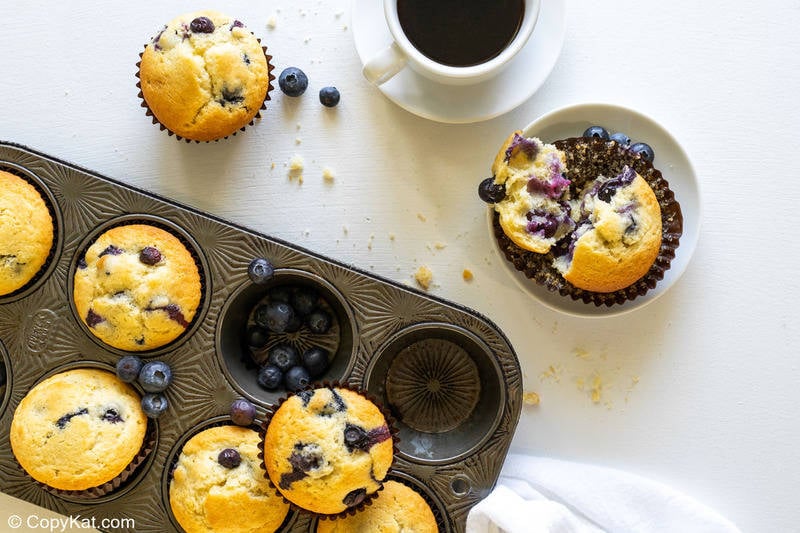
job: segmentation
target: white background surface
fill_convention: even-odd
[[[564,49],[551,76],[536,95],[511,113],[477,125],[445,125],[427,121],[401,110],[363,80],[352,39],[349,1],[189,2],[28,1],[5,5],[0,43],[0,138],[27,146],[394,279],[409,282],[416,267],[427,264],[434,273],[434,294],[474,307],[503,327],[519,354],[527,390],[540,393],[541,406],[524,408],[513,448],[536,454],[613,466],[662,481],[715,508],[747,531],[790,531],[798,529],[800,471],[798,402],[800,387],[797,266],[800,261],[794,217],[800,188],[797,148],[800,125],[800,4],[794,0],[641,2],[570,0]],[[519,290],[492,251],[477,187],[506,135],[553,108],[580,101],[616,102],[653,116],[679,140],[694,162],[703,190],[704,217],[698,250],[682,279],[663,297],[637,312],[610,319],[574,319],[550,311]],[[201,145],[178,142],[150,123],[138,101],[134,66],[145,42],[173,16],[205,6],[221,9],[244,21],[267,44],[277,69],[297,65],[308,73],[312,85],[304,97],[289,100],[276,89],[261,121],[230,140]],[[321,107],[316,90],[331,83],[341,89],[342,103],[334,110]],[[304,183],[289,180],[284,164],[296,153],[305,159]],[[595,372],[605,383],[600,404],[591,402],[589,388],[578,390],[581,377],[590,385]],[[322,182],[323,167],[336,171],[333,185]],[[475,272],[471,284],[461,280],[463,267]],[[275,14],[275,29],[265,24]]]

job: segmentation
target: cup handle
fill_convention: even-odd
[[[364,66],[362,72],[365,78],[371,83],[375,85],[380,85],[384,83],[394,76],[404,68],[407,62],[407,57],[400,49],[394,41],[392,44],[367,61]]]

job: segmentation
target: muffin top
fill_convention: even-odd
[[[10,440],[13,453],[24,470],[34,479],[53,488],[65,490],[83,490],[99,486],[117,477],[135,459],[143,444],[148,420],[140,408],[140,397],[131,386],[122,382],[111,372],[96,369],[84,368],[66,371],[49,377],[32,388],[16,408],[10,427]]]
[[[659,253],[662,234],[662,224],[660,207],[653,191],[644,179],[632,167],[625,166],[619,175],[611,177],[601,176],[587,187],[580,205],[578,225],[572,235],[567,254],[557,257],[554,263],[566,280],[581,289],[597,292],[612,292],[629,286],[647,273]]]
[[[170,505],[176,519],[187,533],[223,532],[232,533],[255,532],[273,532],[282,524],[289,510],[289,506],[275,491],[264,476],[258,456],[259,434],[252,429],[235,426],[220,426],[207,429],[190,438],[183,447],[172,475],[169,491]]]
[[[183,138],[198,141],[208,141],[225,137],[243,128],[253,120],[266,99],[270,82],[267,58],[258,40],[240,21],[215,11],[200,11],[179,16],[170,22],[146,47],[141,59],[139,74],[143,99],[157,120],[168,129]]]
[[[298,392],[282,403],[270,420],[264,440],[264,463],[271,481],[287,499],[299,507],[318,514],[337,514],[359,505],[368,497],[380,489],[393,460],[393,440],[385,417],[376,405],[358,393],[342,388],[320,388]]]
[[[317,528],[317,533],[435,533],[439,530],[436,519],[430,507],[423,497],[405,484],[395,481],[389,480],[384,483],[384,488],[369,506],[356,514],[335,519],[319,521]]]
[[[12,293],[26,285],[39,271],[47,259],[54,240],[54,224],[47,205],[35,187],[25,180],[8,172],[0,170],[0,296]]]
[[[565,178],[565,155],[553,145],[547,144],[536,138],[524,138],[519,130],[508,137],[498,153],[492,166],[494,183],[505,188],[505,197],[494,205],[504,232],[519,247],[537,253],[545,253],[574,227],[568,211],[565,207],[569,192],[570,181]]]
[[[93,334],[106,343],[122,350],[139,351],[157,348],[175,339],[189,326],[198,308],[202,291],[199,272],[194,258],[178,238],[166,231],[150,225],[133,224],[115,227],[105,232],[90,246],[75,272],[74,281],[74,301],[78,314]]]

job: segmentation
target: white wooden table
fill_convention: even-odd
[[[551,76],[535,95],[514,111],[483,123],[454,125],[426,121],[396,106],[362,78],[350,26],[351,6],[348,0],[209,1],[203,5],[233,14],[245,22],[267,45],[277,68],[299,66],[310,76],[312,88],[301,99],[288,99],[276,89],[261,121],[241,135],[215,144],[178,143],[149,122],[137,96],[135,66],[144,43],[172,17],[198,7],[188,0],[126,2],[34,0],[5,5],[0,43],[0,139],[19,143],[399,281],[411,283],[416,267],[426,264],[434,274],[432,293],[477,309],[499,323],[515,346],[524,372],[525,389],[540,394],[541,405],[525,408],[512,446],[518,451],[617,467],[667,483],[713,507],[748,531],[791,531],[799,527],[800,333],[795,309],[800,298],[796,272],[800,257],[794,214],[800,191],[797,139],[800,132],[800,4],[793,0],[640,2],[569,0],[564,48]],[[517,288],[494,253],[476,188],[506,134],[554,108],[584,100],[617,103],[642,111],[662,123],[689,152],[701,182],[704,213],[699,247],[686,273],[666,295],[635,313],[603,319],[572,318],[547,309]],[[337,85],[342,103],[332,111],[319,105],[315,92],[324,85]],[[295,154],[304,159],[303,183],[288,178],[286,165]],[[0,501],[0,530],[13,510],[29,513],[4,495]],[[603,379],[600,402],[591,401],[591,382],[596,375]],[[461,279],[464,267],[475,273],[470,283]],[[333,170],[333,184],[322,179],[325,167]]]

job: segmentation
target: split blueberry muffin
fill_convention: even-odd
[[[52,248],[54,237],[54,224],[48,206],[34,186],[24,179],[5,171],[0,170],[0,296],[13,293],[31,281],[44,265]]]
[[[268,422],[263,441],[263,456],[265,468],[271,481],[284,497],[299,508],[321,515],[335,515],[357,508],[379,491],[393,461],[393,438],[387,421],[380,409],[365,396],[344,388],[325,388],[301,391],[282,402]]]
[[[32,388],[16,408],[10,427],[10,441],[13,453],[24,470],[37,481],[52,488],[71,491],[81,491],[102,486],[121,476],[129,474],[143,456],[142,450],[146,435],[147,419],[140,406],[140,396],[131,386],[119,380],[112,372],[97,369],[83,368],[66,371],[49,377]]]
[[[535,138],[526,138],[517,131],[506,140],[492,166],[493,177],[483,181],[479,190],[481,198],[493,205],[495,235],[501,250],[518,270],[551,290],[598,305],[621,303],[644,293],[662,279],[674,255],[683,228],[680,207],[659,171],[640,154],[614,141],[587,137],[566,139],[547,144]]]
[[[223,138],[242,130],[257,117],[268,99],[272,80],[270,60],[256,37],[238,20],[215,11],[202,11],[182,15],[169,22],[146,46],[139,64],[139,85],[144,103],[157,122],[180,138],[197,141],[209,141]]]
[[[437,533],[438,527],[435,516],[429,505],[421,495],[411,488],[402,483],[393,480],[389,480],[384,483],[384,488],[372,502],[362,511],[353,515],[318,522],[316,533],[363,533],[386,532],[423,533]]]
[[[142,223],[113,227],[105,232],[89,247],[75,272],[73,298],[78,315],[94,335],[107,344],[126,351],[141,351],[154,349],[173,341],[188,328],[194,317],[200,303],[202,290],[199,271],[194,257],[178,238],[162,229]]]
[[[273,489],[263,475],[258,454],[259,434],[252,429],[236,426],[220,426],[207,429],[190,438],[183,447],[173,471],[169,489],[170,506],[177,521],[187,533],[226,533],[273,532],[280,527],[288,513],[290,507]]]

